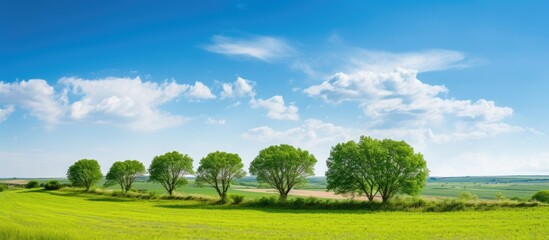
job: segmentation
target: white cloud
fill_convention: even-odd
[[[262,108],[267,109],[267,117],[272,119],[283,120],[290,120],[297,121],[299,118],[298,109],[295,105],[291,104],[288,107],[285,103],[282,96],[276,95],[266,100],[260,99],[252,99],[249,104],[254,108]]]
[[[545,175],[549,170],[549,152],[534,152],[523,154],[518,154],[511,151],[503,150],[499,152],[471,151],[463,151],[454,155],[448,155],[444,153],[434,153],[430,154],[434,160],[430,163],[437,176],[480,176],[503,175]],[[437,159],[444,159],[444,161],[440,161]]]
[[[340,46],[329,50],[317,50],[313,53],[296,59],[291,63],[290,67],[297,70],[301,71],[311,78],[317,79],[330,77],[335,72],[341,72],[351,73],[367,71],[376,72],[387,72],[397,68],[410,69],[420,72],[442,71],[447,69],[464,68],[483,63],[478,59],[468,58],[465,53],[458,51],[442,49],[430,49],[422,51],[408,52],[400,52],[376,51],[358,48]]]
[[[221,98],[241,97],[246,96],[253,97],[255,96],[254,85],[255,87],[255,82],[239,77],[237,77],[237,80],[233,83],[223,83],[222,86],[223,90],[221,94]]]
[[[213,95],[209,87],[198,81],[196,81],[194,86],[191,86],[187,94],[186,94],[189,98],[198,99],[215,99],[216,97],[217,96]]]
[[[380,139],[387,138],[398,140],[404,140],[418,151],[423,153],[433,173],[438,176],[459,175],[515,174],[522,173],[527,174],[548,172],[549,166],[546,160],[548,155],[532,155],[516,153],[514,148],[509,150],[503,149],[499,146],[494,147],[506,153],[496,154],[485,153],[483,148],[487,142],[483,140],[473,145],[479,148],[471,149],[471,141],[503,134],[524,131],[521,127],[504,124],[488,124],[480,123],[470,129],[465,129],[460,132],[435,134],[430,128],[402,128],[380,129],[354,128],[342,126],[316,119],[308,119],[296,127],[285,129],[275,129],[268,126],[262,126],[250,129],[240,136],[252,145],[264,146],[274,144],[290,144],[308,150],[316,156],[320,163],[316,167],[317,174],[323,174],[326,169],[324,162],[329,155],[330,148],[336,144],[352,140],[356,141],[363,135]],[[497,161],[498,168],[489,168]],[[441,148],[442,143],[452,143],[445,145]],[[463,148],[469,149],[464,153]],[[509,154],[515,156],[510,158]]]
[[[0,123],[1,123],[6,120],[9,116],[14,110],[14,106],[12,105],[10,105],[5,108],[0,108]]]
[[[72,90],[72,94],[81,98],[71,104],[71,117],[74,119],[97,119],[100,121],[114,121],[135,130],[142,131],[151,131],[176,126],[186,122],[188,118],[176,115],[172,115],[159,109],[161,105],[174,99],[180,96],[188,90],[191,86],[183,84],[178,84],[174,81],[160,84],[152,82],[143,82],[139,77],[133,78],[122,78],[110,77],[103,79],[91,80],[69,77],[71,78],[62,78],[59,82]],[[201,83],[196,83],[195,86],[200,86]]]
[[[347,56],[348,61],[352,68],[363,71],[365,70],[372,71],[389,71],[392,69],[398,68],[413,69],[419,72],[439,71],[454,68],[458,68],[467,67],[473,63],[464,61],[466,56],[463,52],[440,49],[433,49],[417,52],[396,53],[380,51],[374,51],[359,49],[353,49],[351,56]]]
[[[209,117],[208,117],[206,121],[205,122],[206,124],[213,125],[224,125],[226,124],[226,120],[224,119],[217,119]]]
[[[29,110],[31,115],[34,116],[50,125],[59,123],[66,111],[60,96],[56,95],[53,87],[48,84],[45,80],[39,79],[30,79],[32,80],[10,83],[0,82],[0,103],[12,105]]]
[[[382,124],[389,124],[396,128],[400,127],[413,129],[422,128],[434,129],[440,127],[447,127],[453,123],[455,130],[459,132],[460,128],[486,126],[499,123],[513,114],[512,108],[496,106],[494,102],[482,99],[476,101],[451,99],[446,97],[448,90],[445,86],[426,84],[417,79],[417,71],[399,68],[388,72],[376,72],[366,71],[350,74],[340,73],[336,74],[330,79],[318,85],[311,86],[303,91],[311,97],[319,97],[330,103],[337,104],[347,101],[357,103],[364,113],[373,123]],[[474,125],[481,122],[481,125]]]
[[[355,129],[347,128],[324,122],[320,120],[312,119],[308,119],[301,125],[297,127],[288,129],[286,130],[278,131],[266,126],[259,127],[250,129],[245,133],[241,135],[244,139],[255,140],[262,142],[279,143],[288,143],[303,147],[313,147],[325,143],[332,144],[341,141],[346,141],[357,138],[360,134],[362,132]]]
[[[243,56],[255,58],[264,61],[270,61],[291,55],[294,51],[284,39],[267,36],[258,36],[247,39],[232,38],[219,35],[212,37],[213,44],[205,47],[208,51],[226,55]]]
[[[315,119],[307,119],[302,125],[285,130],[276,130],[267,126],[263,126],[251,129],[241,135],[246,139],[257,140],[263,142],[267,142],[292,143],[300,146],[313,147],[322,143],[328,143],[333,145],[339,142],[351,140],[356,140],[362,135],[369,136],[380,139],[388,138],[399,140],[404,140],[414,145],[426,144],[439,144],[453,142],[460,142],[496,136],[501,134],[521,132],[525,130],[521,127],[500,123],[496,124],[478,123],[468,129],[464,129],[459,132],[445,133],[435,134],[431,128],[395,128],[381,129],[353,128],[341,126]]]

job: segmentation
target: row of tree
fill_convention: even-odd
[[[361,137],[359,142],[350,141],[346,143],[341,143],[333,147],[327,162],[328,168],[326,175],[328,183],[328,190],[332,190],[339,194],[366,195],[371,201],[379,193],[385,202],[398,193],[416,194],[424,186],[428,174],[428,170],[421,154],[415,153],[411,147],[403,141],[386,140],[377,140],[367,137]],[[107,184],[119,184],[123,192],[129,191],[134,181],[148,172],[150,181],[160,183],[171,196],[176,188],[187,183],[185,175],[195,174],[196,178],[195,182],[200,185],[208,185],[214,188],[222,200],[226,200],[228,190],[232,181],[246,175],[242,161],[238,154],[217,151],[210,153],[201,159],[197,171],[193,171],[192,165],[193,159],[187,155],[175,151],[154,157],[148,169],[141,162],[134,160],[118,161],[113,164],[106,176]],[[307,151],[285,144],[269,146],[260,151],[257,157],[251,162],[249,170],[250,174],[257,177],[258,182],[267,184],[277,190],[281,199],[286,199],[290,191],[296,186],[307,182],[307,177],[314,175],[314,166],[317,161],[315,157]],[[82,159],[70,166],[67,172],[67,177],[74,186],[82,186],[88,190],[102,178],[99,162],[92,159]]]

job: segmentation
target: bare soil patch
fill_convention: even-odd
[[[6,184],[19,185],[24,185],[29,181],[27,180],[0,180],[0,183]]]
[[[325,198],[328,199],[351,199],[353,198],[350,196],[346,196],[335,194],[334,192],[330,192],[315,190],[291,190],[289,194],[289,195],[305,197]],[[274,189],[251,189],[245,188],[247,189],[241,188],[242,189],[235,188],[235,190],[252,192],[263,193],[269,193],[278,194],[278,192]],[[352,199],[358,200],[366,200],[368,199],[364,196],[358,197],[360,196],[356,196]],[[375,198],[379,200],[382,199],[377,196]]]

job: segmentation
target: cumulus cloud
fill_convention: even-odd
[[[237,77],[237,80],[233,83],[223,83],[222,86],[223,90],[221,94],[221,98],[243,97],[244,96],[254,97],[255,96],[254,85],[255,87],[255,82],[245,79],[241,77]]]
[[[209,87],[200,82],[196,81],[194,86],[190,86],[188,93],[186,94],[189,98],[198,99],[215,99],[216,97],[217,96],[213,95]]]
[[[283,120],[291,120],[295,121],[299,120],[298,109],[294,104],[286,105],[282,96],[276,95],[266,100],[260,99],[252,99],[250,102],[252,108],[263,108],[267,110],[267,117],[272,119]]]
[[[176,126],[188,121],[187,117],[176,115],[160,110],[160,106],[184,94],[192,98],[212,98],[208,94],[210,89],[198,81],[194,86],[183,84],[177,84],[175,81],[159,83],[151,82],[143,82],[139,77],[133,78],[124,78],[110,77],[102,79],[89,80],[71,77],[67,78],[62,78],[59,82],[71,90],[71,92],[78,100],[73,102],[70,107],[70,115],[72,119],[89,119],[101,121],[114,121],[135,130],[142,131],[151,131]]]
[[[54,88],[48,84],[45,80],[39,79],[30,79],[32,80],[10,83],[0,82],[0,103],[17,106],[17,107],[28,110],[32,116],[34,116],[50,125],[56,124],[60,122],[66,111],[60,96],[56,95]]]
[[[292,47],[283,39],[269,36],[258,36],[250,38],[234,38],[218,35],[212,38],[213,43],[205,47],[205,49],[211,52],[227,55],[249,57],[265,61],[271,61],[291,55],[294,51]]]
[[[475,101],[447,98],[448,89],[443,86],[426,84],[417,79],[417,71],[398,68],[396,70],[385,72],[378,72],[364,71],[351,74],[337,73],[330,79],[318,85],[311,86],[303,91],[311,97],[318,97],[327,102],[337,104],[347,101],[358,103],[366,116],[378,122],[394,119],[401,119],[400,122],[413,123],[417,126],[421,126],[439,123],[447,119],[470,120],[493,123],[501,121],[513,114],[512,108],[496,106],[494,102],[483,99]]]
[[[0,108],[0,123],[1,123],[6,120],[9,116],[14,110],[14,106],[12,105],[10,105],[5,108]]]

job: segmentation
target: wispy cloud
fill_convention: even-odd
[[[310,148],[324,143],[331,144],[341,141],[345,141],[353,139],[360,136],[360,132],[355,129],[351,129],[314,119],[307,119],[299,126],[284,130],[276,130],[267,126],[256,127],[249,130],[241,135],[244,139],[270,143],[290,143],[298,146]]]
[[[268,36],[256,36],[249,38],[233,38],[220,35],[217,35],[212,38],[212,43],[204,48],[208,51],[225,55],[249,57],[265,61],[271,61],[289,56],[295,51],[284,39]]]
[[[0,108],[0,123],[1,123],[6,120],[9,116],[14,110],[14,106],[13,105],[9,105],[5,108]]]
[[[480,64],[483,60],[468,57],[466,53],[459,51],[443,49],[429,49],[420,51],[398,52],[382,51],[351,47],[339,47],[335,49],[323,49],[317,50],[311,53],[303,53],[300,57],[295,59],[290,63],[290,67],[305,74],[311,78],[326,78],[336,72],[341,72],[352,73],[365,71],[380,72],[390,71],[397,68],[410,69],[420,72],[442,71],[447,69],[464,68]]]
[[[354,49],[352,54],[348,56],[349,67],[354,68],[360,71],[386,71],[398,68],[412,69],[419,72],[439,71],[454,68],[460,68],[467,67],[474,63],[473,61],[469,60],[466,61],[466,54],[462,52],[458,51],[442,49],[431,49],[423,51],[398,53],[381,51],[375,51],[360,49]]]
[[[213,125],[225,125],[226,121],[225,119],[218,119],[210,117],[208,117],[205,122],[206,124]]]

